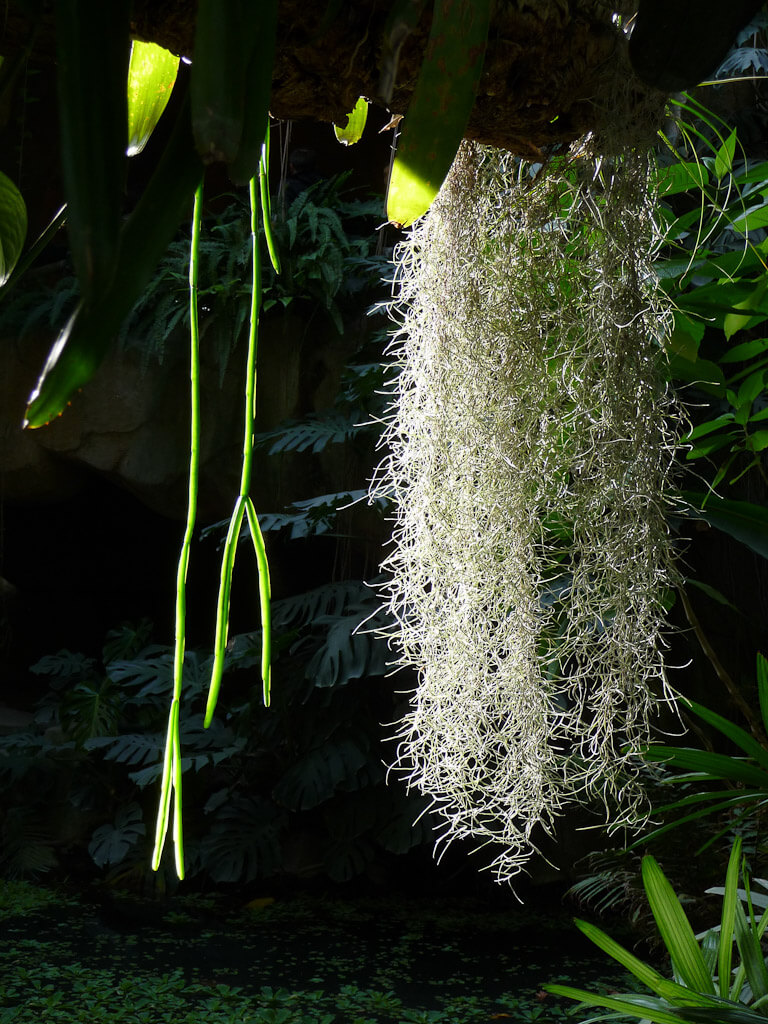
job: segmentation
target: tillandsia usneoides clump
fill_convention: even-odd
[[[675,445],[672,402],[659,367],[669,312],[655,285],[650,263],[657,240],[649,159],[629,155],[602,162],[572,158],[532,176],[512,155],[465,143],[437,200],[396,254],[395,335],[391,350],[398,373],[384,442],[389,452],[371,487],[395,500],[393,545],[384,567],[391,577],[385,593],[400,663],[418,670],[418,685],[399,731],[399,766],[445,820],[439,842],[468,837],[496,853],[491,868],[500,882],[518,873],[566,805],[602,798],[612,824],[641,822],[646,807],[633,753],[648,740],[659,705],[675,704],[664,670],[664,598],[675,576],[666,516]]]

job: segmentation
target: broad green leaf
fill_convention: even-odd
[[[712,977],[706,966],[702,953],[690,924],[674,891],[655,859],[648,854],[642,861],[642,872],[643,882],[652,912],[677,974],[688,988],[703,994],[715,995]]]
[[[751,434],[747,441],[747,448],[752,451],[759,452],[768,448],[768,430],[758,430]]]
[[[739,186],[751,183],[768,181],[768,162],[764,162],[751,167],[747,166],[742,172],[736,174],[733,179],[734,183]]]
[[[768,285],[768,274],[763,274],[753,291],[743,300],[736,304],[738,308],[753,309],[759,309],[763,303]],[[724,325],[724,332],[728,341],[736,333],[750,325],[751,315],[730,313],[725,316]]]
[[[436,0],[429,40],[412,99],[405,117],[390,180],[387,199],[387,219],[406,228],[427,211],[445,179],[461,142],[473,106],[484,58],[493,0]]]
[[[737,130],[734,128],[731,133],[718,150],[715,157],[714,169],[716,177],[720,180],[732,171],[736,142]]]
[[[706,421],[698,425],[689,432],[684,439],[685,443],[689,442],[708,435],[733,422],[734,418],[733,413],[728,412],[721,415],[712,420]]]
[[[704,520],[712,526],[725,532],[746,545],[763,557],[768,559],[768,509],[749,502],[735,501],[721,498],[713,494],[686,491],[681,494],[692,506],[688,513],[693,518]]]
[[[756,204],[734,219],[731,226],[736,230],[743,233],[756,230],[768,226],[768,206],[762,201]]]
[[[128,139],[127,156],[138,155],[144,148],[168,103],[176,78],[180,58],[155,43],[134,40],[132,44],[127,83],[128,115]]]
[[[108,287],[96,302],[80,304],[53,344],[36,386],[30,397],[24,426],[33,428],[43,426],[61,413],[76,390],[86,384],[98,367],[123,320],[139,297],[190,204],[203,170],[189,135],[189,106],[185,103],[178,112],[174,128],[152,176],[135,208],[120,229],[117,267]]]
[[[352,783],[357,773],[367,760],[367,756],[357,741],[349,738],[339,740],[331,738],[321,746],[309,751],[291,766],[273,789],[273,797],[281,804],[293,810],[300,810],[315,807],[331,798],[338,788]]]
[[[719,363],[727,363],[744,362],[768,350],[768,338],[762,338],[751,341],[742,343],[731,348],[719,359]]]
[[[123,860],[128,851],[146,831],[142,818],[142,811],[138,804],[130,803],[119,808],[114,823],[101,826],[95,830],[88,847],[89,852],[95,862],[99,866],[118,863]]]
[[[699,344],[702,337],[696,338],[692,332],[677,325],[677,317],[676,324],[673,330],[666,340],[665,346],[668,351],[690,362],[695,362],[698,356]],[[685,319],[689,324],[695,323],[688,318],[683,318],[681,314],[680,319]],[[701,337],[703,336],[704,328],[702,323]]]
[[[27,231],[27,215],[26,206],[22,196],[15,184],[4,174],[0,171],[0,288],[6,283],[16,264],[22,251]]]
[[[715,452],[720,450],[741,436],[737,430],[726,433],[720,433],[705,438],[696,444],[687,452],[686,457],[689,460],[708,456]]]
[[[671,355],[668,361],[670,374],[673,379],[695,384],[702,390],[718,395],[722,394],[725,380],[722,368],[715,363],[708,360],[698,359],[693,363],[676,355]]]
[[[693,190],[702,191],[709,183],[709,175],[703,164],[697,162],[677,161],[672,164],[659,170],[657,178],[657,185],[659,196],[670,196]]]
[[[345,145],[353,145],[361,139],[366,125],[368,110],[368,102],[362,95],[357,101],[354,108],[347,116],[347,124],[342,127],[334,124],[334,132],[338,141]]]

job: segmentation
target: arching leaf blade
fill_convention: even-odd
[[[464,134],[474,102],[484,58],[493,0],[436,0],[430,36],[414,94],[407,112],[394,163],[387,196],[387,218],[394,223],[406,228],[426,212],[439,190],[449,170]]]
[[[27,231],[27,211],[22,195],[12,180],[0,171],[0,288],[5,284],[17,263],[22,251]]]
[[[642,867],[643,884],[658,928],[677,973],[686,987],[702,994],[715,995],[713,980],[690,924],[672,887],[655,859],[649,855],[643,858]]]
[[[155,43],[133,40],[128,73],[127,93],[128,101],[128,139],[127,156],[133,156],[142,152],[165,108],[172,92],[178,69],[179,57]]]

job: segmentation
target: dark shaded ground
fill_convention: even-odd
[[[469,996],[486,1006],[489,1020],[498,1015],[507,993],[533,1007],[552,1006],[554,1001],[539,991],[546,981],[567,980],[582,986],[621,986],[622,975],[576,931],[567,915],[559,910],[536,915],[526,908],[497,912],[481,901],[469,899],[358,899],[347,902],[316,897],[242,907],[220,898],[178,897],[164,905],[138,901],[131,897],[109,894],[96,903],[93,897],[37,909],[32,914],[9,916],[2,924],[2,945],[15,963],[85,964],[89,970],[110,969],[125,974],[168,974],[180,968],[189,982],[212,988],[223,983],[256,995],[263,986],[334,994],[347,986],[395,993],[405,1005],[434,1011]]]

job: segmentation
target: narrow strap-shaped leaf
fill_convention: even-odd
[[[760,931],[758,925],[746,916],[741,901],[737,899],[735,910],[735,935],[743,969],[748,983],[756,1000],[768,996],[768,969],[766,965],[760,942]],[[749,900],[749,891],[747,879],[745,874],[745,883]]]
[[[66,221],[66,204],[63,204],[34,242],[17,262],[10,280],[4,284],[0,297],[5,299],[26,271],[44,250]]]
[[[80,304],[54,343],[29,402],[24,426],[39,428],[60,414],[76,390],[82,387],[95,373],[123,320],[139,297],[183,217],[190,207],[195,190],[202,177],[202,166],[193,146],[189,123],[189,107],[185,102],[178,112],[173,130],[159,163],[134,210],[122,227],[117,268],[109,288],[94,302]],[[121,145],[124,153],[125,137],[123,132]]]
[[[680,1024],[683,1019],[680,1015],[667,1008],[660,1000],[655,1001],[655,1005],[648,1005],[652,1000],[644,1000],[642,1006],[625,998],[599,995],[574,987],[556,984],[544,984],[543,989],[548,993],[576,1000],[586,1006],[594,1006],[608,1009],[624,1016],[628,1015],[657,1024]]]
[[[768,790],[768,774],[745,760],[725,755],[688,748],[678,748],[661,745],[654,745],[646,750],[643,755],[647,760],[663,762],[669,766],[691,771],[700,774],[703,779],[721,779],[737,782]]]
[[[387,219],[406,228],[427,211],[446,177],[464,134],[474,102],[484,59],[493,0],[435,0],[431,32],[415,89],[405,117],[392,170],[387,197]]]
[[[672,887],[654,858],[648,854],[642,861],[642,872],[643,882],[652,912],[677,974],[688,988],[703,994],[714,995],[715,991],[711,975],[707,968],[692,928]]]
[[[710,1008],[680,1008],[679,1013],[680,1019],[695,1024],[764,1024],[766,1017],[762,1014],[758,1013],[746,1008],[731,1004],[722,1006],[716,1005]]]
[[[236,184],[245,184],[258,174],[265,141],[265,126],[268,131],[268,121],[276,43],[277,21],[277,0],[260,0],[257,4],[252,0],[246,5],[248,17],[248,36],[250,43],[250,50],[244,88],[243,130],[237,153],[228,168],[229,175]]]
[[[756,669],[759,699],[762,719],[767,733],[768,731],[768,661],[762,653],[758,652],[756,658]]]
[[[690,701],[690,706],[696,714],[730,739],[748,755],[755,759],[759,764],[768,769],[768,751],[745,730],[726,718],[694,701]]]
[[[726,998],[730,995],[732,958],[736,909],[738,898],[738,884],[741,861],[741,839],[737,838],[732,849],[726,874],[725,890],[723,896],[718,955],[718,984],[720,997]]]
[[[642,983],[661,997],[671,1002],[689,1002],[697,1005],[706,1003],[706,997],[662,976],[654,969],[627,950],[596,926],[588,922],[576,919],[574,922],[579,930],[596,945],[619,963]]]
[[[85,301],[98,300],[113,278],[117,265],[126,161],[127,113],[126,83],[130,46],[130,5],[127,0],[58,0],[56,7],[56,44],[60,150],[65,195],[68,207],[67,223],[72,257]]]
[[[628,849],[636,849],[646,846],[650,841],[654,841],[672,830],[702,818],[714,815],[720,812],[744,803],[756,803],[756,797],[754,793],[745,796],[741,791],[738,795],[728,799],[715,802],[720,794],[716,793],[704,794],[710,802],[705,807],[666,824],[647,833],[630,845]],[[676,809],[678,804],[674,803],[659,809],[659,813]],[[730,830],[737,822],[728,822],[723,832]],[[697,853],[711,843],[712,836]],[[717,838],[721,835],[718,831]],[[750,809],[746,808],[745,813]]]

